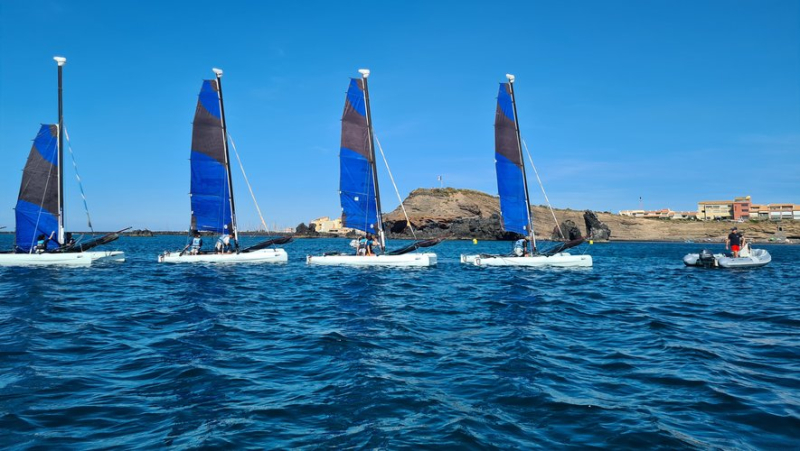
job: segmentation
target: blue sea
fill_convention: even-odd
[[[123,238],[105,248],[125,250],[128,262],[84,269],[0,268],[0,449],[181,449],[202,448],[421,449],[641,448],[656,449],[800,449],[800,246],[766,246],[774,260],[767,267],[750,270],[720,270],[683,267],[681,257],[704,246],[721,252],[723,245],[630,243],[587,245],[596,265],[587,269],[482,268],[459,264],[460,253],[496,253],[511,250],[508,242],[445,242],[436,247],[440,265],[421,269],[367,269],[306,266],[305,256],[331,250],[350,251],[345,239],[301,239],[285,246],[291,262],[277,265],[168,265],[155,263],[160,250],[183,248],[185,237]],[[0,246],[10,248],[12,236],[1,235]]]

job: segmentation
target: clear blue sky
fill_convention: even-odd
[[[65,55],[65,117],[96,228],[187,229],[189,222],[189,162],[191,123],[202,78],[212,78],[211,67],[223,67],[227,122],[268,223],[290,227],[322,215],[338,216],[338,159],[340,120],[348,78],[368,66],[374,125],[403,196],[415,188],[437,186],[440,173],[446,185],[495,193],[493,126],[497,85],[508,71],[515,74],[521,128],[554,206],[614,211],[637,207],[641,195],[647,208],[695,209],[697,201],[751,194],[754,202],[800,202],[800,5],[799,1],[606,1],[536,2],[404,1],[400,2],[154,1],[0,1],[0,225],[11,227],[21,171],[39,124],[57,120],[55,55]],[[70,163],[67,173],[67,226],[85,230],[85,218]],[[240,227],[257,227],[257,216],[240,174],[235,182]],[[381,180],[386,211],[398,203],[384,170]],[[544,203],[537,186],[532,185],[533,203]]]

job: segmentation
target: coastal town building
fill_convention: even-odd
[[[700,220],[711,220],[720,219],[722,220],[733,219],[733,201],[702,201],[698,203],[697,215]]]
[[[751,208],[751,196],[746,196],[742,197],[735,198],[732,204],[732,209],[733,219],[736,220],[744,219],[745,220],[749,219]]]
[[[752,204],[750,195],[743,197],[738,197],[731,201],[703,201],[698,203],[698,217],[703,220],[712,220],[716,219],[741,221],[753,219],[764,220],[790,220],[795,219],[800,220],[800,206],[790,203]]]
[[[618,215],[654,219],[668,219],[672,220],[687,219],[697,219],[697,213],[693,211],[673,211],[666,207],[665,209],[648,211],[644,210],[621,210]]]
[[[639,217],[643,217],[645,214],[645,210],[621,210],[620,212],[619,210],[619,215],[624,216]]]
[[[353,229],[343,227],[341,218],[332,219],[328,216],[319,218],[310,221],[309,225],[315,225],[315,232],[326,233],[336,233],[345,234],[351,231]]]
[[[742,197],[737,197],[732,200],[714,200],[698,202],[697,212],[675,212],[668,208],[650,211],[642,210],[620,210],[618,215],[656,219],[683,219],[743,221],[750,220],[800,220],[800,205],[789,203],[753,204],[749,195]]]
[[[751,204],[750,211],[750,219],[767,220],[769,219],[769,205]]]
[[[791,204],[783,203],[778,204],[769,204],[769,220],[778,220],[793,219],[794,215],[793,213],[795,210],[795,205]]]

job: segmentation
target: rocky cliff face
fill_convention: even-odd
[[[447,188],[443,189],[418,189],[412,192],[403,203],[418,238],[448,237],[457,238],[501,239],[512,239],[515,235],[503,231],[501,224],[498,198],[477,191]],[[391,238],[411,238],[412,234],[402,211],[399,207],[385,217],[385,226]]]
[[[611,231],[609,227],[598,219],[596,214],[590,210],[586,210],[584,213],[584,220],[587,232],[587,237],[596,241],[609,241],[611,237]]]
[[[552,240],[565,241],[563,240],[571,241],[580,238],[584,236],[573,220],[567,219],[562,222],[560,226],[554,227],[553,231],[551,234],[550,239]]]
[[[442,189],[418,189],[413,191],[404,202],[409,218],[418,238],[446,237],[450,238],[471,239],[511,240],[518,238],[517,234],[504,231],[502,225],[498,197],[477,191],[451,188]],[[412,235],[400,207],[385,216],[385,224],[390,238],[411,238]],[[552,230],[555,224],[549,211],[543,207],[533,207],[534,223],[537,238],[550,238],[546,231]],[[580,216],[570,219],[574,228]],[[574,230],[569,230],[566,235],[575,234]]]

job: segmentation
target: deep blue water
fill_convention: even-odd
[[[511,243],[446,242],[432,249],[439,254],[439,267],[407,270],[306,267],[304,256],[327,250],[347,250],[346,240],[299,240],[286,246],[291,261],[284,265],[193,266],[156,264],[159,251],[183,247],[184,237],[124,238],[107,247],[127,251],[127,263],[83,269],[0,268],[0,447],[8,449],[120,448],[365,448],[416,449],[427,447],[527,449],[561,447],[800,449],[800,247],[766,246],[774,258],[769,266],[754,270],[708,270],[684,267],[680,258],[700,244],[616,243],[590,246],[596,266],[583,270],[480,268],[459,264],[459,253],[508,251]],[[10,248],[11,236],[2,235],[0,246]]]

